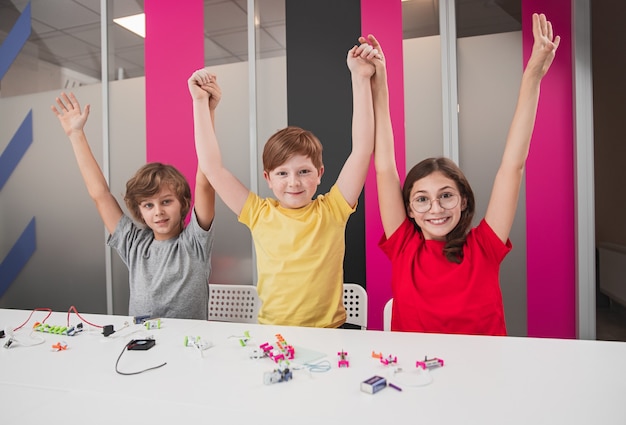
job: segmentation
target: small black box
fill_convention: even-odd
[[[153,339],[140,339],[136,340],[133,340],[129,342],[127,346],[128,350],[147,350],[151,348],[155,345],[155,340]]]

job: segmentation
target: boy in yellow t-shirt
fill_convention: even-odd
[[[187,82],[193,101],[195,136],[199,167],[225,203],[251,231],[256,250],[258,277],[257,288],[262,304],[259,314],[259,322],[265,324],[324,327],[340,327],[345,321],[346,315],[343,303],[343,261],[345,249],[344,234],[348,218],[354,210],[363,187],[374,147],[374,117],[370,81],[375,69],[372,61],[379,53],[366,43],[348,50],[347,64],[351,72],[353,98],[352,151],[330,192],[313,199],[324,171],[322,160],[322,147],[318,139],[310,132],[297,127],[288,127],[277,132],[266,143],[263,154],[264,177],[276,198],[262,199],[247,188],[223,166],[219,147],[207,106],[207,97],[217,89],[216,78],[207,68],[194,72]]]

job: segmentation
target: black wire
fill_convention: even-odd
[[[152,367],[142,370],[128,373],[119,371],[118,366],[120,360],[122,356],[127,349],[127,347],[134,341],[131,341],[125,345],[122,350],[122,351],[118,357],[118,358],[115,365],[115,369],[118,374],[123,375],[129,376],[130,375],[135,375],[151,370],[157,369],[166,365],[167,363],[165,362],[160,365]]]

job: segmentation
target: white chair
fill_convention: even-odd
[[[344,293],[343,298],[347,316],[346,323],[360,326],[362,330],[367,328],[367,315],[368,299],[366,290],[360,285],[352,283],[344,283],[343,287]]]
[[[393,298],[389,299],[391,300],[388,300],[384,307],[383,314],[383,330],[386,331],[390,331],[391,329],[392,308],[393,304]]]
[[[258,314],[261,303],[255,286],[251,285],[217,284],[211,283],[209,286],[209,320],[216,321],[251,323],[258,323]]]

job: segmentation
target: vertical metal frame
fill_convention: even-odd
[[[250,150],[249,154],[250,162],[250,190],[259,193],[258,180],[258,157],[257,124],[257,83],[256,56],[256,27],[255,23],[257,17],[256,0],[247,0],[247,16],[248,38],[248,64],[249,98],[248,102],[249,106],[249,146]],[[255,285],[257,281],[256,256],[253,242],[251,243],[252,261],[252,280]]]
[[[441,46],[442,76],[442,95],[443,117],[443,152],[444,156],[450,158],[459,166],[459,143],[458,120],[459,107],[458,102],[457,73],[456,25],[455,8],[455,0],[439,0],[439,15]]]
[[[250,165],[251,169],[250,182],[250,190],[254,191],[258,193],[258,158],[257,135],[257,98],[256,43],[256,27],[255,23],[257,15],[255,0],[247,0],[247,16],[248,38],[248,68],[249,74],[248,78],[249,84],[249,132],[250,154]]]
[[[594,164],[593,112],[593,100],[591,46],[591,19],[590,0],[574,0],[572,4],[573,45],[574,71],[575,154],[576,162],[575,198],[576,206],[576,253],[577,263],[576,267],[577,337],[581,339],[596,339],[596,301],[595,226]]]
[[[109,102],[108,51],[108,6],[106,0],[100,0],[101,48],[101,71],[102,109],[102,135],[103,157],[102,171],[107,182],[110,186],[110,158],[109,154],[110,150],[109,123]],[[107,314],[113,315],[113,293],[111,248],[105,243],[105,271],[106,293]],[[106,241],[107,235],[107,231],[105,226],[104,231]]]

